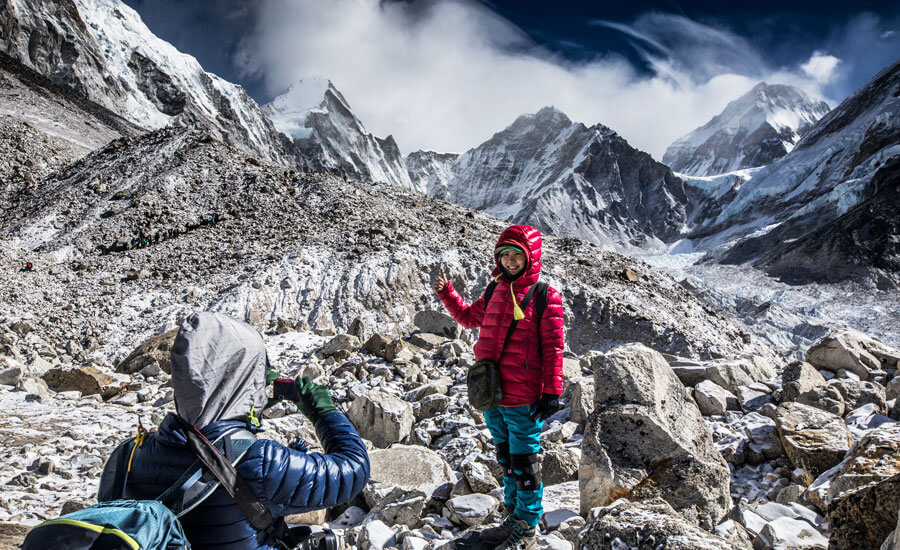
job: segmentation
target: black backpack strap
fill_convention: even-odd
[[[132,450],[135,444],[134,438],[130,438],[118,446],[109,457],[101,479],[97,497],[98,502],[103,502],[125,498],[124,497],[128,474],[128,463],[132,454]]]
[[[513,318],[508,330],[499,356],[502,357],[503,352],[511,339],[511,337],[519,321]],[[524,311],[535,293],[537,285],[536,284],[531,286],[531,287],[519,304],[520,309]],[[513,293],[514,291],[510,286],[510,292]],[[500,363],[500,357],[496,362]]]
[[[271,514],[259,500],[242,477],[237,472],[233,464],[196,428],[181,416],[175,414],[175,420],[184,432],[187,439],[188,448],[192,451],[232,498],[256,530],[264,532],[268,537],[281,543],[277,527]]]
[[[548,304],[548,297],[549,285],[544,282],[538,282],[533,286],[537,287],[535,298],[536,317],[538,341],[538,348],[542,358],[542,345],[540,328],[541,326],[541,321]]]
[[[498,284],[497,280],[492,280],[488,285],[485,290],[483,296],[483,302],[485,310],[487,309],[487,306],[491,299],[493,293]]]

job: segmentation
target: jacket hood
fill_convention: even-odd
[[[503,245],[511,245],[519,247],[525,252],[527,259],[527,264],[522,275],[513,282],[518,287],[532,286],[538,280],[541,267],[542,239],[540,232],[534,227],[527,225],[513,225],[502,232],[496,244],[495,249]],[[493,278],[502,274],[499,261],[499,257],[494,254],[495,267],[492,273]]]
[[[171,373],[177,413],[194,425],[201,428],[215,421],[247,419],[250,414],[260,415],[267,402],[265,385],[266,352],[262,337],[253,327],[225,314],[206,312],[198,312],[191,315],[181,326],[171,351]]]

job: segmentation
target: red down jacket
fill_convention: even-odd
[[[468,306],[449,282],[438,297],[456,321],[467,328],[480,328],[479,337],[474,347],[475,359],[500,360],[501,381],[504,396],[500,406],[519,406],[536,402],[543,393],[558,395],[562,393],[562,355],[564,347],[563,310],[560,293],[551,286],[548,291],[548,302],[538,332],[534,296],[523,312],[525,316],[518,324],[501,358],[501,349],[513,316],[513,305],[510,295],[510,283],[502,276],[497,256],[492,277],[500,276],[489,304],[485,304],[483,296]],[[505,230],[498,239],[497,247],[506,244],[514,245],[525,251],[527,258],[526,271],[511,284],[519,304],[532,285],[538,281],[541,267],[541,235],[537,229],[526,225],[514,225]]]

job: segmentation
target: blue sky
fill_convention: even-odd
[[[475,146],[522,114],[553,104],[579,123],[608,125],[634,144],[659,158],[668,143],[703,123],[760,80],[792,84],[836,104],[886,66],[900,58],[900,2],[798,2],[761,0],[754,2],[583,2],[515,0],[391,0],[268,0],[256,2],[233,0],[124,0],[138,11],[153,32],[199,60],[205,69],[244,86],[255,100],[264,104],[302,76],[325,75],[340,89],[369,130],[379,135],[393,134],[404,152],[422,148],[457,152]]]

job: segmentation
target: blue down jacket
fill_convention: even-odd
[[[317,434],[325,453],[306,453],[288,448],[272,440],[258,439],[235,468],[278,522],[286,515],[330,507],[347,502],[363,489],[369,478],[370,466],[365,446],[354,427],[342,412],[331,412],[320,418],[316,425]],[[255,530],[229,495],[220,487],[195,509],[180,518],[193,550],[275,550],[274,542]],[[135,452],[126,490],[127,498],[155,499],[181,476],[195,460],[195,456],[187,449],[185,436],[170,414]],[[249,427],[242,421],[215,421],[200,430],[211,441],[234,426]],[[109,463],[103,475],[110,475]]]

